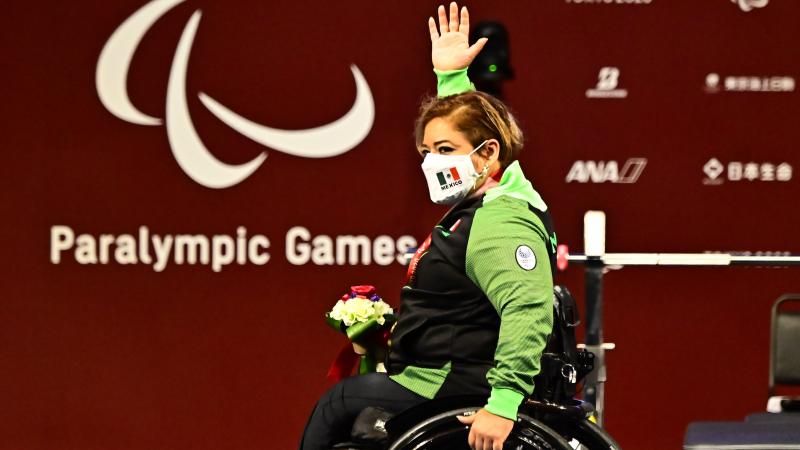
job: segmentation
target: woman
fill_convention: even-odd
[[[366,406],[378,406],[396,413],[428,399],[450,395],[479,394],[488,397],[486,406],[472,416],[459,418],[471,427],[468,444],[475,450],[500,450],[512,428],[520,403],[533,391],[533,377],[538,373],[540,356],[552,327],[552,270],[555,251],[555,238],[545,204],[524,176],[516,159],[522,147],[522,133],[503,102],[474,90],[466,75],[467,67],[485,44],[486,38],[468,46],[469,13],[452,2],[448,19],[443,5],[438,8],[439,29],[433,18],[429,19],[434,70],[438,78],[439,96],[423,103],[416,125],[416,140],[432,202],[454,205],[419,249],[409,267],[407,284],[401,291],[401,314],[392,335],[386,373],[377,373],[345,379],[322,397],[310,418],[301,445],[301,450],[324,450],[337,441],[346,439],[355,416]]]

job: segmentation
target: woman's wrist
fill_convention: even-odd
[[[512,389],[498,388],[492,388],[490,396],[484,409],[493,414],[499,416],[512,420],[516,420],[518,408],[525,396]]]
[[[443,97],[459,94],[466,92],[476,90],[473,84],[469,79],[467,74],[468,68],[450,70],[441,70],[434,68],[433,70],[437,77],[437,97]]]

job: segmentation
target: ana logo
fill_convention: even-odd
[[[566,182],[569,183],[574,181],[580,183],[602,183],[607,182],[623,184],[629,184],[636,183],[647,164],[647,158],[630,158],[625,163],[621,171],[617,161],[575,161],[566,177]]]
[[[762,8],[768,5],[769,0],[731,0],[731,2],[738,4],[742,11],[748,12],[755,8]]]
[[[127,91],[127,76],[132,57],[145,34],[166,13],[185,0],[154,0],[142,7],[120,25],[106,43],[99,57],[96,69],[96,88],[103,106],[118,118],[137,125],[158,126],[164,124],[171,150],[179,166],[193,181],[210,188],[225,188],[238,184],[252,174],[267,159],[266,151],[244,164],[230,165],[219,160],[204,146],[190,117],[186,94],[186,77],[189,58],[201,16],[200,9],[194,12],[184,29],[173,58],[166,94],[166,109],[163,119],[143,114],[132,104]],[[201,103],[218,119],[241,134],[269,148],[295,156],[310,158],[325,158],[343,154],[356,146],[368,135],[374,120],[374,103],[368,84],[360,71],[354,64],[350,68],[356,84],[356,98],[350,110],[336,121],[318,127],[301,130],[288,130],[272,128],[251,121],[237,114],[203,92],[197,93]]]
[[[440,184],[440,188],[444,190],[448,189],[454,186],[462,184],[460,177],[456,168],[450,168],[450,169],[441,171],[436,173],[437,178]]]
[[[623,98],[627,97],[627,90],[623,89],[617,89],[619,83],[620,71],[617,67],[603,67],[599,72],[596,88],[586,90],[586,97],[591,98]]]
[[[525,270],[531,270],[536,267],[537,261],[534,253],[532,249],[525,245],[520,245],[516,250],[516,259],[519,266]]]

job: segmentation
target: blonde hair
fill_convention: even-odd
[[[425,126],[434,118],[444,118],[449,120],[457,130],[465,135],[473,147],[488,139],[495,139],[499,141],[500,147],[498,160],[503,169],[516,160],[523,146],[523,134],[515,119],[505,104],[498,99],[486,93],[475,91],[471,91],[461,94],[438,98],[429,98],[423,101],[415,125],[415,136],[417,148],[422,144]]]

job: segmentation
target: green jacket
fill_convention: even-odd
[[[392,334],[387,367],[392,380],[427,398],[465,394],[487,395],[486,409],[490,412],[513,420],[523,399],[534,391],[533,378],[539,371],[539,361],[552,327],[553,303],[553,271],[556,242],[546,205],[523,174],[517,161],[506,169],[498,186],[487,191],[482,197],[465,200],[455,207],[435,228],[412,262],[408,284],[402,289],[399,320]]]

